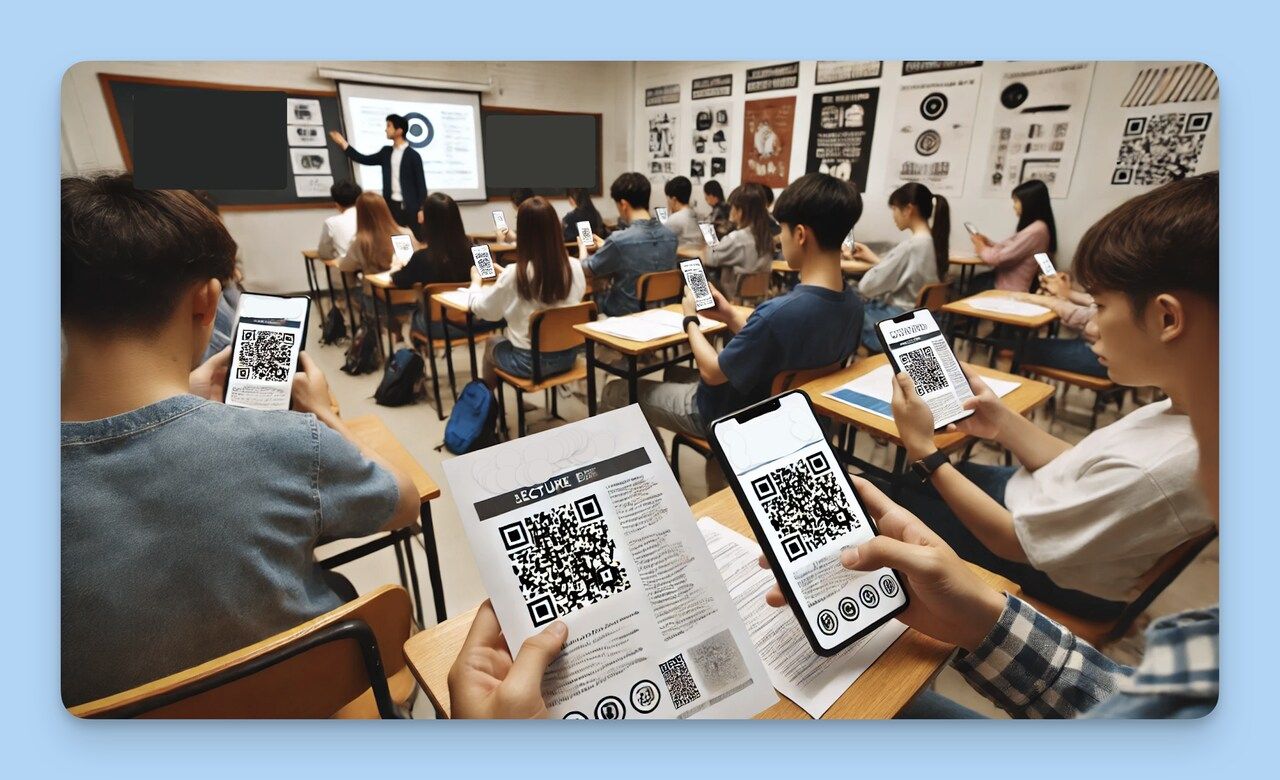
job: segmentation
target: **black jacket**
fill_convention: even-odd
[[[412,215],[422,208],[428,193],[420,154],[411,146],[406,145],[401,161],[399,174],[402,199],[406,213]],[[383,194],[389,201],[392,193],[391,178],[391,160],[392,146],[388,144],[372,155],[362,154],[349,145],[345,151],[346,156],[359,163],[367,165],[380,165],[382,173]]]

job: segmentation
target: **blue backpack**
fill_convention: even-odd
[[[484,382],[474,379],[464,387],[450,415],[445,428],[444,444],[448,451],[456,455],[466,454],[498,443],[497,424],[498,410],[494,394]]]

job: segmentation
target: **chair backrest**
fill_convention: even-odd
[[[1139,595],[1124,608],[1103,641],[1109,643],[1123,637],[1140,614],[1181,574],[1197,555],[1217,537],[1216,527],[1212,527],[1182,543],[1162,556],[1139,580]]]
[[[70,708],[76,717],[111,718],[328,718],[372,690],[382,717],[394,717],[386,679],[405,668],[403,646],[413,630],[409,595],[402,587],[388,585],[289,630],[191,668],[117,694]]]
[[[756,273],[738,276],[738,283],[737,296],[739,300],[747,300],[764,298],[768,293],[772,275],[772,271],[765,271]]]
[[[451,283],[433,283],[422,286],[422,292],[420,298],[422,305],[428,307],[429,317],[428,322],[448,322],[465,327],[466,321],[465,315],[446,308],[432,299],[435,294],[468,287],[467,283]],[[414,285],[417,290],[418,285]]]
[[[784,371],[774,376],[771,387],[771,395],[776,395],[814,380],[831,374],[844,368],[848,361],[847,358],[840,362],[817,368]]]
[[[946,282],[941,282],[926,285],[922,287],[917,297],[916,308],[925,308],[932,312],[936,312],[949,301],[950,293],[950,284]]]
[[[680,298],[682,294],[683,276],[679,268],[666,271],[646,273],[638,277],[636,293],[643,309],[649,304]]]
[[[541,382],[540,353],[547,352],[560,352],[581,346],[585,341],[585,335],[572,326],[594,321],[597,312],[595,303],[589,301],[569,306],[546,309],[534,313],[530,320],[531,350],[534,354],[533,367],[533,378],[535,382]]]

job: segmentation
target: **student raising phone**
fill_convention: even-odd
[[[918,393],[932,411],[937,429],[941,429],[952,423],[970,416],[974,412],[963,408],[964,402],[975,396],[952,351],[931,313],[922,308],[876,323],[876,332],[896,374],[904,371],[911,375]]]

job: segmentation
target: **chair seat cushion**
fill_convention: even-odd
[[[499,368],[495,368],[496,375],[504,382],[513,386],[524,392],[537,392],[550,387],[555,387],[575,381],[586,379],[587,371],[585,359],[578,358],[571,369],[563,373],[545,377],[539,383],[534,383],[532,379],[517,376]]]

